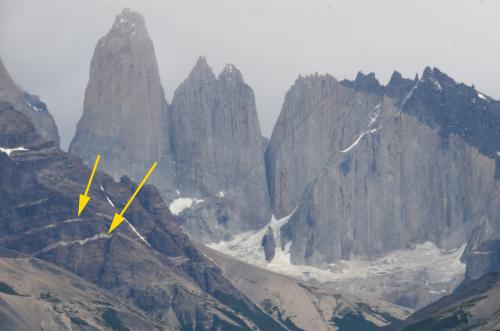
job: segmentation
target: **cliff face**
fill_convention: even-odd
[[[500,210],[499,187],[496,179],[499,144],[500,104],[469,87],[457,83],[436,69],[426,69],[422,79],[405,80],[396,72],[387,87],[380,86],[373,75],[359,74],[355,81],[338,82],[330,76],[311,76],[299,79],[289,91],[266,154],[274,210],[279,217],[295,211],[287,225],[282,228],[282,237],[291,242],[291,258],[293,263],[318,265],[356,256],[373,257],[392,250],[404,248],[420,242],[431,241],[443,248],[454,248],[464,244],[480,229],[487,233],[482,236],[494,241],[498,233],[496,226],[484,227],[484,223],[491,224]],[[482,263],[480,274],[495,264]],[[474,249],[470,248],[466,254],[474,260]]]
[[[280,325],[254,305],[225,279],[220,271],[204,255],[196,249],[182,232],[155,187],[145,185],[126,213],[127,221],[110,236],[107,231],[113,215],[122,208],[137,186],[125,176],[118,183],[105,173],[97,172],[89,193],[92,199],[80,218],[76,216],[78,196],[84,189],[91,170],[78,158],[63,152],[44,140],[37,134],[28,118],[8,105],[0,103],[0,203],[0,247],[43,260],[63,268],[109,292],[121,300],[125,300],[152,324],[162,326],[162,329],[213,330],[243,329],[284,330]],[[117,319],[128,317],[117,312]],[[134,325],[125,320],[122,325]]]
[[[171,127],[172,147],[176,164],[177,179],[181,195],[202,197],[207,204],[202,211],[184,214],[185,220],[184,227],[188,233],[200,239],[219,239],[225,235],[243,230],[259,228],[269,221],[270,211],[260,129],[256,109],[253,91],[243,80],[241,73],[232,65],[227,65],[220,75],[216,77],[204,58],[200,58],[188,77],[176,91],[171,108]]]
[[[11,103],[17,110],[29,117],[32,121],[36,129],[43,138],[54,143],[58,147],[60,142],[57,126],[52,116],[48,111],[46,105],[36,96],[22,91],[14,82],[0,58],[0,101]]]
[[[110,31],[97,43],[91,63],[90,76],[85,95],[83,114],[77,126],[76,134],[68,150],[91,164],[95,160],[96,153],[101,153],[103,157],[102,168],[116,179],[125,174],[136,180],[140,180],[149,166],[155,161],[161,161],[162,175],[155,174],[152,179],[154,184],[163,189],[172,184],[172,163],[169,153],[169,137],[166,133],[167,118],[166,114],[168,106],[164,98],[152,41],[148,35],[143,17],[139,14],[125,9],[116,19]]]
[[[139,181],[152,162],[159,161],[159,167],[153,176],[151,183],[157,186],[164,198],[175,205],[175,199],[195,199],[198,203],[178,211],[184,229],[195,239],[206,242],[225,238],[242,230],[259,228],[270,220],[270,208],[260,130],[253,92],[245,83],[240,72],[233,66],[229,64],[217,78],[204,59],[200,59],[184,83],[177,89],[171,107],[167,105],[163,94],[152,42],[147,33],[143,19],[139,14],[125,10],[117,18],[111,30],[98,43],[92,60],[89,83],[86,92],[83,115],[77,127],[77,131],[70,147],[70,152],[81,157],[90,165],[98,152],[103,156],[102,169],[118,178],[125,174]]]

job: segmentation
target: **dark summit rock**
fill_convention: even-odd
[[[48,111],[47,106],[36,96],[23,91],[19,88],[11,77],[0,58],[0,102],[6,102],[11,104],[17,110],[21,112],[30,118],[39,134],[48,141],[52,141],[58,147],[60,142],[57,126],[52,116]]]
[[[387,86],[385,87],[384,91],[387,96],[401,99],[408,94],[411,89],[414,85],[415,82],[409,79],[403,78],[401,74],[397,71],[394,71]]]
[[[273,229],[269,226],[264,236],[263,236],[261,244],[264,250],[265,256],[265,258],[267,262],[271,262],[275,255],[276,244],[275,242]]]
[[[41,101],[40,97],[36,95],[32,95],[26,92],[24,92],[24,96],[30,106],[31,107],[38,111],[48,113],[48,109],[46,105],[43,101]]]
[[[351,88],[357,91],[372,93],[380,93],[383,91],[383,87],[376,78],[374,73],[365,74],[360,71],[357,75],[355,81],[344,80],[340,83],[346,87]]]

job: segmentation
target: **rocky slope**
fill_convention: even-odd
[[[275,214],[281,216],[293,213],[287,225],[282,228],[283,245],[290,243],[291,262],[298,264],[320,265],[358,257],[374,258],[390,251],[407,248],[429,240],[443,249],[455,249],[467,243],[468,277],[473,278],[499,266],[492,256],[499,234],[495,218],[500,210],[497,162],[500,149],[500,103],[463,84],[458,83],[436,69],[427,68],[421,79],[407,80],[396,72],[387,86],[381,86],[373,75],[359,74],[355,81],[339,82],[329,75],[300,77],[289,91],[266,153],[272,203]]]
[[[375,329],[407,318],[412,310],[367,297],[358,297],[340,290],[328,289],[322,286],[312,286],[304,282],[247,264],[208,248],[203,248],[204,252],[221,268],[225,277],[229,279],[232,283],[255,303],[284,323],[292,323],[302,330],[310,330],[325,331],[329,330],[350,331],[361,330],[366,331]]]
[[[159,171],[152,178],[152,183],[164,190],[173,189],[173,173],[169,147],[169,136],[165,130],[167,118],[166,114],[168,105],[165,101],[152,41],[148,34],[143,17],[138,13],[125,9],[117,17],[110,31],[97,43],[91,63],[89,81],[86,89],[82,117],[78,123],[76,133],[68,150],[90,164],[94,162],[97,152],[103,156],[102,169],[117,179],[126,174],[135,180],[140,180],[148,167],[155,161],[159,161]]]
[[[171,125],[172,147],[175,157],[177,179],[181,196],[201,198],[206,202],[179,216],[184,220],[183,227],[190,235],[201,241],[209,241],[222,239],[230,234],[261,227],[270,220],[270,210],[264,161],[262,150],[262,141],[253,91],[244,81],[240,72],[234,65],[227,65],[217,78],[204,58],[200,58],[187,78],[176,91],[171,105]]]
[[[65,270],[44,261],[16,252],[0,248],[0,330],[91,330],[122,329],[126,327],[137,330],[162,330],[161,326],[148,318],[145,313],[105,291]]]
[[[90,171],[80,159],[54,147],[52,143],[44,141],[37,133],[28,118],[7,104],[0,104],[0,235],[0,246],[54,264],[67,270],[128,302],[140,311],[139,316],[146,315],[151,323],[175,329],[189,330],[272,329],[280,330],[285,328],[254,305],[225,279],[218,268],[193,246],[182,232],[155,188],[146,185],[126,213],[127,222],[109,236],[107,231],[114,213],[121,209],[135,188],[135,184],[124,176],[119,183],[100,171],[96,173],[90,193],[92,199],[81,217],[76,217],[78,195],[84,190]]]
[[[57,127],[52,116],[48,111],[46,105],[40,100],[38,96],[23,92],[14,82],[0,58],[0,101],[11,103],[18,111],[20,111],[31,119],[40,135],[46,140],[54,142],[55,146],[59,146],[60,141]]]
[[[416,331],[439,330],[472,330],[481,331],[498,330],[500,327],[500,272],[496,272],[487,274],[480,278],[465,284],[456,290],[452,295],[445,297],[429,306],[415,313],[402,323],[396,323],[386,330]]]

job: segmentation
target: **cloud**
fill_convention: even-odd
[[[18,0],[0,2],[0,53],[13,78],[26,90],[38,94],[46,101],[58,124],[64,146],[68,145],[74,133],[76,123],[81,115],[91,56],[97,40],[109,30],[117,14],[125,7],[141,12],[145,17],[149,32],[154,42],[164,88],[169,102],[178,85],[185,79],[198,56],[205,55],[217,73],[227,62],[234,63],[242,72],[248,84],[254,89],[263,133],[269,136],[282,104],[285,93],[298,75],[318,72],[331,74],[340,79],[354,77],[357,71],[374,72],[385,83],[394,69],[411,78],[428,65],[438,67],[460,81],[475,85],[480,90],[494,97],[500,98],[500,86],[497,81],[500,70],[500,46],[496,39],[500,32],[500,21],[496,18],[500,8],[499,1],[431,0],[416,1],[384,0],[335,1],[329,0],[255,0],[251,1],[229,0],[133,0],[127,1],[73,0]]]

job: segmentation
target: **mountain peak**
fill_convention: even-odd
[[[390,96],[395,97],[402,97],[408,93],[411,88],[414,84],[412,80],[401,77],[403,76],[398,71],[394,71],[391,77],[389,82],[385,88],[385,93]]]
[[[116,17],[114,25],[117,26],[121,27],[126,26],[131,26],[133,27],[137,25],[144,26],[145,26],[145,21],[142,15],[137,12],[131,10],[127,8],[124,8],[120,14]]]
[[[378,93],[382,91],[383,87],[375,77],[375,73],[371,72],[372,73],[364,74],[363,72],[359,71],[354,81],[344,80],[341,82],[343,86],[359,91],[373,93]]]
[[[209,81],[215,79],[215,76],[212,69],[209,65],[206,59],[206,57],[202,56],[200,56],[197,60],[197,61],[190,73],[188,79],[193,79],[205,81]]]
[[[241,73],[234,64],[227,63],[222,72],[220,73],[219,78],[222,81],[224,81],[243,82],[243,77]]]

